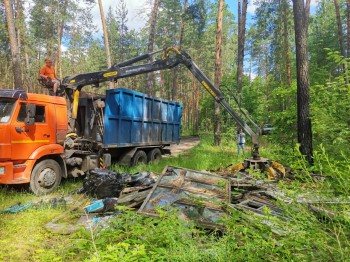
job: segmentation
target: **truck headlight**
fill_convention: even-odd
[[[5,167],[0,167],[0,175],[4,175],[5,173]]]

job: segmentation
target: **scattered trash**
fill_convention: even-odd
[[[73,233],[77,231],[80,225],[78,223],[74,224],[60,223],[58,222],[69,216],[75,211],[81,208],[82,206],[83,196],[82,196],[76,200],[77,204],[73,206],[69,209],[61,214],[45,225],[44,226],[47,230],[53,233],[64,234],[69,234]]]
[[[138,211],[139,214],[154,216],[158,217],[157,207],[165,208],[169,206],[179,209],[180,212],[179,217],[186,220],[193,220],[203,226],[211,228],[218,228],[221,218],[226,214],[223,207],[230,202],[230,183],[228,179],[217,175],[176,167],[167,166]]]
[[[132,187],[124,188],[120,194],[120,196],[117,202],[118,205],[123,205],[127,206],[131,208],[136,208],[140,207],[150,192],[152,187],[153,186],[139,186],[137,187]]]
[[[77,192],[84,193],[90,196],[96,197],[99,199],[103,199],[109,197],[119,197],[121,191],[127,186],[135,187],[136,186],[147,186],[151,185],[155,183],[155,177],[152,172],[148,172],[148,171],[137,173],[133,175],[126,174],[122,174],[112,171],[104,169],[95,169],[90,172],[89,176],[85,179],[83,183],[83,187]]]
[[[17,204],[11,206],[8,208],[1,210],[0,209],[0,213],[16,213],[24,210],[32,206],[33,204],[34,203],[30,202],[26,204],[21,205],[23,204],[19,203],[15,203]]]
[[[104,212],[112,210],[116,204],[118,199],[116,198],[106,198],[104,199],[98,200],[94,200],[90,203],[84,207],[84,210],[89,213],[104,213]]]
[[[342,199],[330,199],[314,195],[300,195],[295,198],[287,197],[284,191],[278,188],[276,181],[255,178],[246,172],[237,171],[233,174],[224,169],[218,171],[220,175],[177,167],[166,166],[158,180],[153,173],[146,171],[137,173],[133,175],[123,174],[108,170],[94,169],[84,181],[82,187],[79,192],[96,198],[84,206],[80,203],[49,223],[45,227],[52,232],[67,234],[74,232],[81,226],[91,230],[106,228],[110,220],[120,212],[115,209],[116,204],[138,209],[137,213],[144,215],[159,217],[159,209],[169,210],[171,208],[177,209],[179,218],[185,220],[191,220],[207,228],[224,230],[224,226],[221,222],[233,209],[252,218],[251,213],[264,218],[262,223],[271,226],[274,233],[282,235],[285,231],[268,218],[267,214],[287,220],[289,218],[277,204],[278,200],[288,204],[299,203],[308,205],[309,210],[321,219],[328,218],[332,219],[335,215],[323,207],[318,207],[317,204],[339,204],[350,203],[350,198]],[[57,223],[60,219],[79,209],[85,210],[75,224]],[[20,204],[9,207],[7,212],[17,212],[23,208]],[[60,203],[60,199],[52,200],[53,205]]]
[[[33,207],[38,208],[57,208],[64,207],[68,204],[70,204],[74,201],[72,197],[55,197],[47,198],[49,197],[45,197],[40,200],[34,203]]]
[[[104,200],[97,200],[93,201],[88,205],[84,207],[84,210],[89,213],[96,212],[102,212],[104,208]]]
[[[72,203],[72,198],[70,197],[58,197],[60,198],[54,197],[46,197],[34,202],[32,201],[31,201],[25,204],[17,203],[5,209],[1,210],[0,209],[0,213],[15,213],[23,211],[29,208],[56,208],[64,206],[68,203]]]
[[[232,204],[233,207],[240,210],[245,209],[261,215],[265,214],[264,213],[264,209],[268,208],[270,211],[270,215],[272,215],[282,217],[282,212],[283,210],[277,207],[275,203],[275,199],[270,198],[266,195],[264,191],[254,191],[247,194],[236,204]]]
[[[117,214],[115,213],[116,214],[105,216],[96,216],[96,215],[92,217],[86,216],[85,215],[86,219],[84,221],[84,216],[82,216],[81,220],[77,223],[82,226],[83,226],[87,229],[93,230],[93,231],[109,227],[109,223],[112,218],[116,217]]]
[[[103,203],[102,212],[96,213],[90,213],[86,210],[86,206],[82,209],[86,211],[82,214],[80,210],[81,210],[83,206],[82,202],[83,198],[82,197],[76,201],[79,203],[68,210],[48,223],[44,226],[47,230],[53,233],[62,234],[71,234],[77,231],[83,227],[90,230],[94,230],[108,227],[109,220],[117,215],[119,211],[114,211],[109,215],[104,215],[106,211],[112,210],[114,207],[116,199],[109,198],[111,199],[98,200],[93,203],[97,203],[96,207]],[[73,214],[76,210],[78,214],[81,213],[77,222],[75,223],[65,223],[62,221]],[[89,211],[98,211],[92,209]]]
[[[230,207],[237,210],[256,213],[256,214],[263,215],[264,213],[264,209],[268,208],[271,215],[282,217],[282,211],[276,204],[276,198],[274,194],[269,192],[277,192],[277,186],[276,182],[269,180],[264,180],[256,179],[244,172],[237,172],[232,178],[230,175],[229,179],[231,183],[231,203]]]

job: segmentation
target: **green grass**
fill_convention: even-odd
[[[68,207],[52,208],[46,206],[39,208],[32,208],[16,214],[0,214],[0,261],[347,261],[350,250],[350,211],[349,204],[321,204],[316,206],[329,212],[317,216],[304,204],[287,204],[281,201],[280,207],[284,209],[284,219],[279,219],[270,215],[267,209],[265,218],[232,210],[229,216],[224,221],[228,231],[224,234],[199,228],[190,221],[178,220],[175,210],[168,212],[161,212],[161,218],[153,218],[137,215],[135,211],[120,207],[121,211],[106,229],[96,231],[82,230],[70,235],[60,235],[51,233],[42,228],[45,224],[69,208]],[[295,201],[298,194],[323,195],[329,198],[340,197],[350,200],[349,162],[346,158],[342,161],[330,159],[324,151],[320,150],[316,154],[314,167],[309,167],[303,164],[300,155],[290,152],[281,154],[281,149],[275,145],[261,150],[262,155],[278,161],[283,160],[298,170],[297,180],[278,183],[287,196]],[[115,166],[115,170],[131,174],[141,171],[148,170],[160,174],[166,165],[177,166],[197,170],[213,170],[241,162],[244,156],[237,157],[235,144],[228,140],[219,147],[213,147],[211,137],[202,137],[200,145],[175,157],[164,158],[159,164],[135,167]],[[34,196],[25,192],[1,187],[0,194],[0,210],[18,202],[25,203],[39,200]],[[65,180],[55,196],[72,195],[75,200],[81,196],[70,193],[81,186],[82,181]],[[316,171],[332,177],[324,181],[317,181],[309,174]],[[68,217],[66,222],[74,218]]]
[[[176,157],[171,157],[173,156],[163,158],[158,164],[153,165],[139,166],[135,167],[119,166],[115,166],[112,168],[120,172],[125,172],[131,174],[141,171],[146,170],[152,171],[156,173],[161,173],[166,165],[174,166],[178,166],[190,169],[197,170],[213,170],[217,169],[221,167],[225,167],[233,163],[238,163],[242,161],[245,157],[249,157],[249,148],[244,156],[237,156],[236,147],[235,143],[226,143],[218,147],[214,147],[212,144],[211,137],[205,136],[201,138],[201,142],[198,146],[193,149],[184,152],[180,154]]]

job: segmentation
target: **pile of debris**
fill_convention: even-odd
[[[133,208],[139,208],[137,213],[152,216],[159,216],[156,208],[177,208],[180,212],[179,217],[188,220],[194,220],[205,227],[216,228],[221,217],[226,214],[224,208],[230,202],[231,190],[230,183],[228,179],[218,175],[175,167],[167,166],[158,179],[152,172],[143,172],[132,175],[124,174],[120,174],[112,171],[96,169],[90,175],[84,182],[82,188],[78,191],[92,197],[98,198],[84,207],[85,211],[89,213],[103,213],[113,210],[116,205],[121,205]]]
[[[159,217],[159,208],[167,210],[172,209],[178,210],[178,217],[184,220],[191,220],[206,228],[224,229],[222,221],[228,214],[228,208],[263,215],[264,208],[269,208],[273,215],[282,216],[282,210],[275,204],[275,195],[276,183],[272,181],[258,180],[242,172],[236,173],[233,177],[192,170],[178,167],[166,166],[159,177],[150,172],[145,171],[133,175],[121,174],[108,170],[95,169],[85,180],[79,192],[95,199],[84,206],[85,216],[77,223],[85,225],[98,221],[102,222],[117,214],[115,206],[125,206],[136,209],[138,214],[149,216]]]
[[[199,224],[211,228],[217,228],[221,219],[226,213],[224,207],[230,202],[231,190],[229,179],[213,174],[176,167],[167,166],[156,183],[138,211],[138,213],[153,216],[158,216],[157,208],[167,208],[172,207],[179,210],[179,217],[186,220],[193,220]]]
[[[197,171],[173,166],[166,166],[159,176],[149,171],[144,171],[131,175],[104,169],[95,169],[84,179],[83,186],[77,192],[83,195],[75,202],[79,202],[44,226],[50,231],[63,234],[69,234],[76,231],[82,226],[91,229],[103,227],[108,227],[109,220],[122,212],[116,206],[124,206],[135,209],[138,214],[155,217],[159,217],[159,209],[168,210],[175,209],[180,219],[193,221],[204,228],[225,230],[224,221],[234,209],[242,214],[262,216],[265,221],[265,214],[287,219],[278,202],[283,202],[287,204],[297,203],[305,205],[318,217],[322,218],[326,217],[331,218],[335,215],[319,204],[350,204],[350,198],[336,199],[323,198],[316,195],[299,195],[292,199],[287,197],[284,191],[278,188],[276,180],[259,179],[247,172],[235,169],[231,166],[218,170],[210,172]],[[72,198],[62,198],[46,199],[23,205],[19,203],[0,211],[0,213],[16,213],[29,208],[46,206],[51,207],[64,206],[72,202]],[[61,222],[72,215],[81,217],[75,224]],[[298,176],[287,170],[283,178],[286,182]],[[324,177],[312,176],[317,181],[327,179]],[[86,196],[91,200],[86,203]]]
[[[115,206],[126,206],[137,210],[138,214],[149,216],[159,217],[159,209],[167,210],[176,209],[180,219],[193,221],[206,228],[225,230],[223,222],[232,210],[250,214],[254,213],[258,216],[265,216],[267,208],[269,215],[285,218],[283,211],[277,204],[278,200],[289,204],[295,201],[299,203],[307,203],[313,213],[326,213],[313,205],[315,199],[302,197],[298,199],[289,199],[277,186],[276,181],[262,179],[260,180],[245,172],[238,171],[233,174],[225,170],[218,170],[216,174],[171,166],[166,166],[160,176],[147,171],[137,173],[132,175],[119,173],[103,169],[94,169],[84,181],[82,188],[77,191],[83,195],[78,205],[74,206],[49,223],[45,227],[52,232],[64,234],[69,234],[77,230],[82,225],[87,228],[108,226],[108,221],[122,212]],[[75,211],[82,215],[76,224],[63,224],[59,221]],[[84,202],[86,196],[91,199],[88,203]],[[17,205],[11,209],[18,209]],[[334,200],[336,203],[341,200]]]
[[[121,204],[130,207],[139,206],[147,196],[157,179],[157,177],[151,172],[146,171],[137,173],[133,175],[126,174],[122,174],[112,171],[104,169],[96,169],[91,171],[88,177],[83,181],[83,187],[77,193],[84,193],[89,196],[102,200],[112,198],[116,198],[115,204]],[[107,211],[113,208],[112,204],[109,208],[103,211]]]
[[[258,180],[247,174],[242,172],[239,172],[235,174],[235,176],[230,178],[232,192],[233,192],[231,199],[231,207],[240,210],[244,210],[253,212],[262,215],[265,208],[267,208],[271,211],[271,215],[282,216],[282,211],[276,204],[277,197],[275,192],[278,190],[276,181],[268,180]]]

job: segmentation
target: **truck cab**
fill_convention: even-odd
[[[65,164],[61,156],[64,151],[63,143],[67,132],[67,108],[65,99],[61,97],[56,97],[40,94],[34,94],[28,93],[22,90],[0,90],[0,184],[18,184],[29,183],[33,192],[38,194],[43,193],[48,193],[59,184],[62,176],[67,176],[65,169]]]

